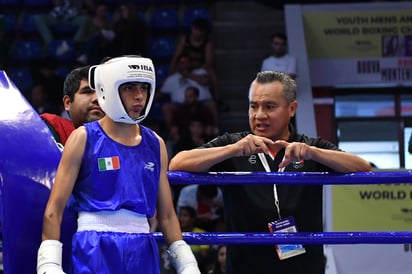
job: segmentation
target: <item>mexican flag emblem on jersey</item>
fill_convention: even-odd
[[[120,165],[119,156],[116,156],[112,157],[98,158],[98,163],[99,171],[103,171],[114,170],[120,169]]]

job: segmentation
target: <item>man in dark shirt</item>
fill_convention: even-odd
[[[222,135],[196,149],[181,152],[171,159],[169,169],[193,172],[222,171],[275,171],[298,172],[319,171],[350,172],[371,171],[371,166],[367,161],[355,155],[341,151],[333,143],[317,138],[311,138],[297,133],[290,121],[296,113],[298,103],[296,99],[296,83],[291,77],[283,73],[271,71],[259,72],[249,89],[249,117],[250,131]],[[230,245],[227,252],[227,274],[320,274],[325,272],[323,245],[314,245],[304,246],[306,253],[282,260],[278,259],[274,245]],[[274,186],[255,183],[242,185],[223,186],[225,223],[227,231],[240,232],[268,232],[268,223],[280,219],[275,203]],[[282,217],[294,217],[298,231],[307,232],[322,232],[322,186],[300,185],[276,185],[280,210]]]
[[[75,68],[66,76],[63,87],[63,99],[62,99],[64,107],[70,118],[70,120],[55,114],[45,113],[41,115],[42,119],[45,121],[52,133],[55,139],[59,144],[64,145],[68,137],[74,129],[84,124],[85,123],[100,119],[105,115],[98,104],[96,92],[89,87],[88,74],[89,66],[85,66],[83,67]]]

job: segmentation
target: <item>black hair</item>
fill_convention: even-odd
[[[199,88],[198,88],[194,86],[189,86],[184,90],[189,90],[189,89],[194,91],[195,95],[198,97],[199,97],[199,92],[200,94]]]
[[[202,195],[204,197],[208,199],[212,199],[216,197],[218,194],[218,189],[217,185],[200,185],[198,188],[198,193]]]
[[[197,217],[197,213],[195,209],[193,207],[189,206],[180,206],[179,209],[180,213],[181,212],[185,210],[188,213],[191,218],[195,219]]]
[[[69,72],[64,81],[63,88],[63,95],[65,95],[69,96],[71,102],[74,100],[74,95],[78,89],[79,89],[81,80],[87,80],[88,82],[88,75],[90,66],[84,66],[82,67],[76,68]]]
[[[210,25],[208,20],[204,18],[200,17],[198,17],[192,20],[191,26],[204,31],[208,33],[210,32]]]
[[[275,38],[279,38],[285,41],[286,43],[287,41],[287,36],[283,33],[276,32],[271,35],[271,40],[273,40]]]

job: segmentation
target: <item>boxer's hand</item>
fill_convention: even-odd
[[[235,146],[235,155],[233,156],[247,156],[252,154],[259,153],[264,152],[262,153],[268,154],[270,153],[269,148],[270,145],[274,145],[274,142],[268,138],[251,134],[249,134],[232,145]]]
[[[46,240],[41,243],[38,251],[37,266],[37,274],[65,274],[62,269],[62,242],[55,240]]]
[[[190,247],[184,240],[179,240],[172,243],[168,249],[168,253],[172,263],[176,270],[177,274],[199,274],[201,273],[198,267],[198,265],[193,253]]]

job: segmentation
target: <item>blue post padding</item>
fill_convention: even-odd
[[[0,70],[0,201],[0,208],[3,243],[3,259],[4,273],[36,273],[37,251],[41,241],[43,214],[61,155],[47,126],[10,79],[5,72]],[[70,271],[70,264],[71,238],[76,229],[76,217],[74,213],[66,209],[63,220],[61,239],[63,243],[63,267],[66,273]]]

